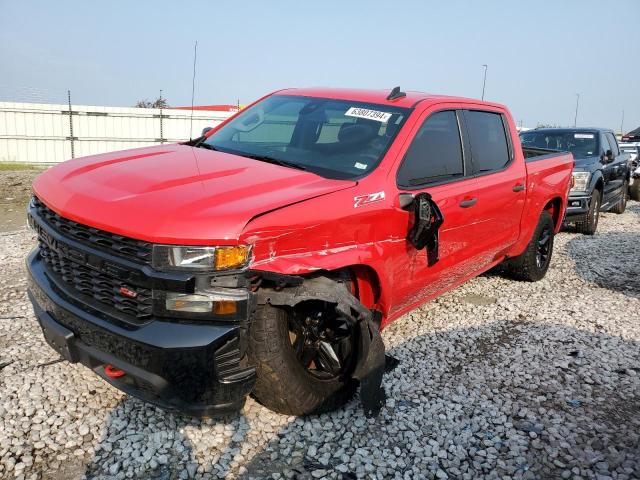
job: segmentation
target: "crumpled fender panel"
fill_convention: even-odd
[[[358,357],[355,369],[352,377],[360,382],[360,400],[367,416],[374,416],[378,414],[385,401],[385,394],[382,384],[382,379],[385,369],[385,348],[378,327],[374,321],[372,312],[366,308],[339,282],[324,276],[319,276],[306,279],[299,285],[279,290],[268,288],[261,288],[257,291],[259,304],[269,304],[275,306],[286,306],[293,307],[304,301],[313,300],[321,300],[335,305],[335,311],[353,323],[357,333]]]

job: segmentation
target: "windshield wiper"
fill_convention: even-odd
[[[306,172],[307,168],[301,165],[295,163],[265,155],[251,154],[246,154],[237,154],[248,158],[274,164],[287,167],[302,170]]]
[[[215,151],[219,151],[218,149],[211,145],[204,142],[199,142],[194,145],[194,147],[201,148],[203,148]]]

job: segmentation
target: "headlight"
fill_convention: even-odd
[[[586,191],[589,181],[591,173],[587,172],[573,172],[572,174],[573,178],[571,191]]]
[[[231,246],[209,247],[158,245],[154,245],[153,250],[153,264],[154,268],[161,270],[206,271],[214,271],[241,268],[245,266],[248,262],[250,257],[250,247],[246,246]]]

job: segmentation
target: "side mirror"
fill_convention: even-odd
[[[202,132],[202,136],[205,136],[211,129],[212,131],[212,127],[207,127],[203,128]]]
[[[428,193],[420,193],[414,196],[402,193],[399,198],[401,208],[413,212],[413,225],[408,233],[407,239],[418,251],[426,247],[427,255],[427,261],[429,266],[434,265],[439,259],[439,236],[438,231],[444,220],[443,216],[436,204]]]
[[[607,164],[612,162],[613,160],[613,155],[611,150],[607,150],[606,152],[601,154],[601,158],[600,159],[602,164]]]

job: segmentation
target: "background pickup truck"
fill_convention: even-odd
[[[579,232],[592,236],[597,230],[600,211],[610,211],[620,214],[625,212],[630,180],[630,154],[621,151],[619,147],[613,131],[607,129],[585,128],[545,128],[524,132],[520,134],[523,147],[530,149],[549,149],[553,151],[567,151],[572,153],[576,162],[573,173],[573,185],[569,195],[565,222],[574,224]]]
[[[249,392],[267,407],[286,414],[306,414],[334,409],[352,396],[358,384],[366,411],[375,411],[383,401],[381,382],[386,360],[380,330],[404,313],[500,263],[509,275],[532,282],[545,276],[552,255],[554,235],[562,225],[574,161],[571,154],[522,149],[512,117],[504,106],[468,99],[402,92],[397,88],[390,92],[322,89],[288,89],[268,95],[198,139],[183,144],[157,146],[67,161],[43,173],[35,182],[28,220],[38,234],[38,244],[27,260],[30,277],[29,294],[47,342],[68,361],[85,364],[117,388],[168,409],[205,416],[240,408]]]

